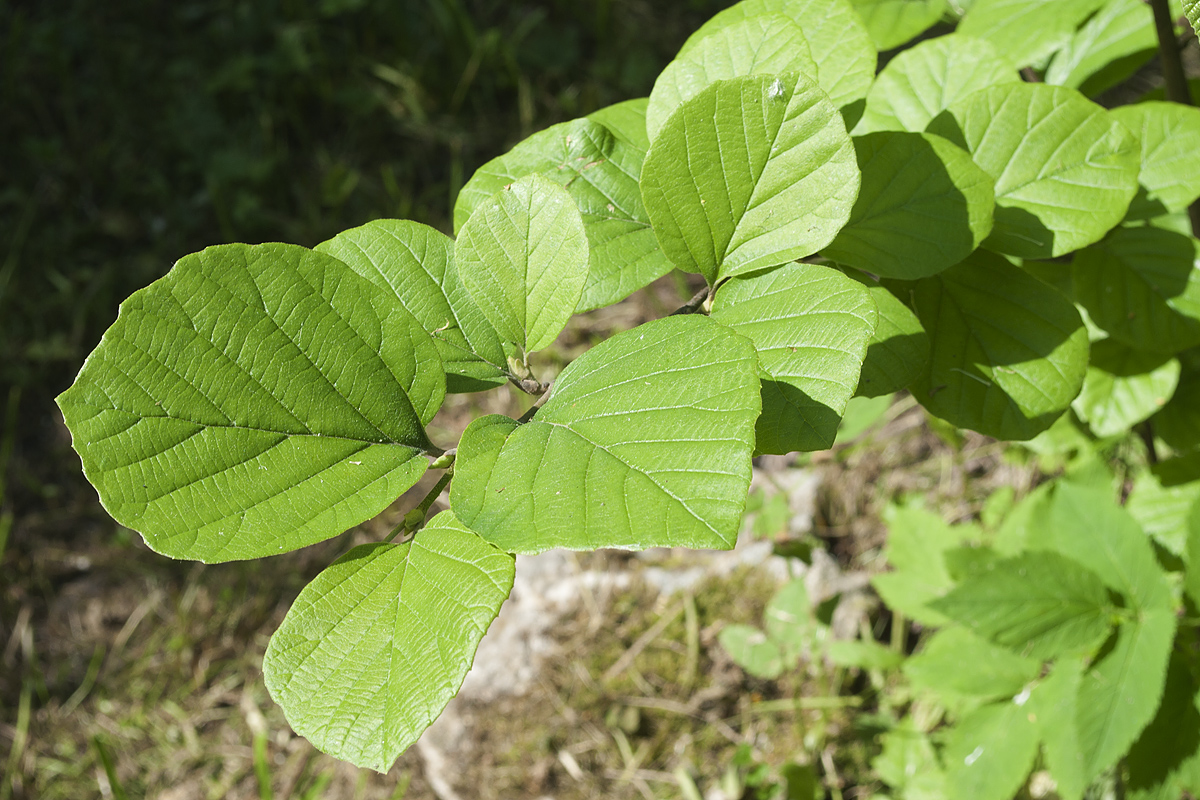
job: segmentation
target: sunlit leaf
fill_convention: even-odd
[[[1080,418],[1087,423],[1096,436],[1103,437],[1118,435],[1154,414],[1170,399],[1177,385],[1180,373],[1179,361],[1162,355],[1133,349],[1114,340],[1109,339],[1092,344],[1091,357],[1082,391],[1071,405]]]
[[[853,5],[867,27],[874,45],[880,51],[889,50],[904,44],[936,24],[946,9],[946,0],[852,0]]]
[[[1044,81],[1049,84],[1069,86],[1093,96],[1127,78],[1154,55],[1157,45],[1152,10],[1141,0],[1107,0],[1106,4],[1075,33],[1063,48],[1054,55],[1045,72]]]
[[[1200,109],[1171,102],[1145,102],[1119,107],[1111,112],[1113,116],[1138,136],[1141,142],[1141,152],[1138,193],[1130,207],[1128,217],[1132,219],[1148,219],[1167,213],[1183,212],[1200,197]]]
[[[1037,64],[1070,41],[1077,27],[1091,14],[1103,5],[1106,0],[1002,0],[974,0],[958,27],[958,32],[988,40],[1018,66]]]
[[[1037,728],[1022,700],[1017,699],[985,705],[967,714],[947,732],[943,753],[949,797],[968,798],[975,800],[1010,800],[1024,782],[1033,766],[1038,748]]]
[[[1039,676],[1041,661],[1019,655],[991,643],[962,627],[954,626],[936,632],[927,642],[919,653],[904,662],[903,673],[914,686],[940,693],[948,691],[970,696],[990,699],[1017,696],[1029,682]]]

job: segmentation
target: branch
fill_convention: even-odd
[[[383,541],[388,544],[401,534],[408,536],[423,527],[429,509],[441,494],[453,477],[454,470],[452,463],[435,485],[425,497],[418,506],[409,511],[401,521]]]
[[[703,305],[708,298],[710,291],[710,287],[706,286],[699,291],[681,307],[672,312],[671,316],[683,314],[689,314],[696,313]]]

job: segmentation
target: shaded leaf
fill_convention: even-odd
[[[1079,25],[1104,4],[1105,0],[1056,0],[1049,2],[1042,0],[974,0],[958,26],[958,33],[986,39],[1018,66],[1035,65],[1068,43]]]
[[[930,355],[930,344],[928,336],[915,314],[888,289],[862,273],[850,268],[842,268],[845,273],[866,286],[877,307],[877,322],[875,331],[869,343],[855,395],[865,397],[882,397],[908,387],[926,368]]]
[[[1128,219],[1149,219],[1167,213],[1181,213],[1200,196],[1200,109],[1172,102],[1144,102],[1119,107],[1111,112],[1114,117],[1140,138],[1141,152],[1138,193],[1130,206]],[[1135,0],[1129,0],[1149,14],[1150,10]]]
[[[1195,787],[1194,780],[1200,776],[1200,696],[1196,682],[1183,656],[1178,652],[1173,652],[1169,661],[1162,700],[1154,718],[1130,749],[1126,761],[1129,773],[1127,788],[1128,796],[1142,800],[1153,798],[1175,800]]]
[[[919,653],[904,662],[903,672],[913,685],[939,693],[950,691],[970,696],[991,699],[1003,697],[1010,698],[1020,693],[1028,683],[1038,677],[1041,667],[1040,661],[1018,655],[990,643],[966,629],[956,626],[935,632]]]
[[[1174,450],[1182,454],[1200,447],[1200,373],[1193,371],[1185,371],[1172,397],[1159,413],[1150,420],[1154,433]]]
[[[1044,76],[1044,83],[1071,87],[1093,96],[1123,81],[1154,56],[1157,46],[1152,10],[1140,0],[1107,0],[1104,6],[1091,17],[1050,60]]]
[[[644,154],[649,149],[650,141],[646,128],[646,117],[649,97],[629,100],[602,108],[588,115],[587,119],[604,126],[619,140]]]
[[[1180,361],[1162,355],[1133,349],[1109,338],[1091,346],[1091,359],[1081,393],[1071,404],[1076,413],[1098,437],[1114,436],[1128,431],[1130,427],[1154,414],[1170,399],[1175,390],[1180,374]]]

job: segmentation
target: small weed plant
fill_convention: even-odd
[[[1062,797],[1078,797],[1104,775],[1167,794],[1200,780],[1192,764],[1200,735],[1193,614],[1200,542],[1194,486],[1200,427],[1200,253],[1186,210],[1200,195],[1200,111],[1181,102],[1146,100],[1109,111],[1087,98],[1127,78],[1155,49],[1154,13],[1167,19],[1162,48],[1175,45],[1168,5],[1130,0],[744,0],[703,25],[662,73],[650,94],[541,131],[479,169],[457,197],[454,238],[412,221],[382,220],[342,232],[311,250],[287,244],[219,245],[181,259],[167,276],[132,295],[59,403],[86,472],[110,514],[165,556],[209,562],[264,558],[329,539],[383,511],[431,469],[442,476],[387,540],[352,548],[304,589],[272,638],[263,663],[267,687],[295,730],[327,753],[385,771],[453,697],[514,581],[514,554],[565,548],[732,547],[745,506],[753,456],[830,448],[849,399],[909,391],[935,418],[1003,440],[1026,441],[1076,419],[1093,438],[1123,438],[1136,426],[1164,461],[1151,476],[1157,491],[1191,510],[1187,529],[1151,539],[1106,490],[1065,485],[1026,501],[1005,533],[979,534],[900,510],[879,592],[895,610],[940,631],[904,668],[911,682],[942,697],[956,722],[936,741],[906,722],[889,734],[877,769],[902,797],[1011,798],[1040,754]],[[529,355],[550,347],[573,314],[614,304],[674,269],[703,276],[706,288],[674,314],[610,336],[551,376],[536,374]],[[448,393],[481,392],[508,382],[537,399],[522,418],[475,418],[456,443],[432,441],[425,430]],[[768,614],[766,643],[760,671],[783,669],[797,654],[793,633]],[[937,24],[956,29],[901,50],[877,73],[877,51],[899,47]],[[425,520],[434,500],[448,487],[450,509]],[[1165,69],[1174,101],[1187,86]],[[885,658],[867,645],[840,656]]]

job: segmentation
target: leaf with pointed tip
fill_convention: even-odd
[[[712,286],[720,279],[782,264],[810,254],[827,245],[849,217],[859,186],[859,174],[852,144],[838,112],[811,79],[794,73],[777,76],[750,76],[713,83],[678,108],[664,126],[647,155],[641,176],[644,202],[663,251],[682,270],[701,273]]]
[[[658,320],[618,334],[587,351],[561,372],[545,405],[524,425],[497,415],[476,419],[465,431],[459,445],[451,496],[452,507],[465,524],[508,552],[534,553],[557,547],[577,549],[677,546],[727,549],[734,545],[750,479],[754,422],[760,411],[757,362],[751,342],[701,315],[680,315]]]
[[[941,137],[930,134],[888,131],[881,131],[853,139],[863,184],[847,223],[822,255],[888,279],[914,280],[941,272],[966,258],[991,233],[994,199],[992,178],[978,167],[966,152]]]
[[[1177,385],[1180,373],[1180,362],[1159,353],[1149,353],[1131,348],[1111,338],[1092,344],[1090,361],[1081,394],[1071,403],[1075,411],[1097,437],[1117,436],[1154,414],[1170,399]]]
[[[1015,654],[986,640],[964,628],[956,626],[937,631],[925,644],[921,651],[904,662],[903,673],[914,686],[941,694],[948,691],[970,696],[991,699],[1016,696],[1031,681],[1038,677],[1041,669],[1041,661]]]
[[[928,125],[929,132],[942,135],[968,150],[976,163],[995,179],[995,225],[983,247],[1019,258],[1055,258],[1098,241],[1123,218],[1137,190],[1140,146],[1136,137],[1105,110],[1070,88],[1016,82],[987,88],[957,101]]]
[[[929,338],[916,315],[889,290],[866,275],[851,268],[842,268],[846,274],[866,286],[877,308],[877,322],[875,331],[868,345],[855,395],[863,397],[882,397],[907,388],[925,370],[930,354]]]
[[[1104,0],[1003,0],[975,0],[958,25],[958,32],[987,40],[1020,67],[1038,64],[1070,41],[1077,27],[1107,1]]]
[[[110,514],[120,523],[141,532],[152,549],[169,556],[210,562],[263,557],[323,541],[379,513],[419,479],[428,465],[422,451],[433,449],[422,427],[442,405],[445,378],[434,342],[395,298],[332,257],[293,245],[216,246],[181,259],[167,276],[131,296],[74,383],[58,400],[86,473]]]
[[[874,77],[877,55],[865,25],[848,0],[745,0],[716,15],[691,36],[680,50],[679,56],[683,56],[710,34],[721,28],[764,13],[783,13],[800,25],[808,41],[812,57],[817,66],[817,83],[839,109],[863,99]]]
[[[868,92],[863,116],[852,132],[857,135],[883,130],[924,131],[930,121],[956,101],[986,87],[1003,83],[1014,83],[1020,80],[1016,69],[988,41],[958,34],[951,34],[922,42],[900,53],[885,66]]]
[[[492,199],[492,195],[524,177],[536,173],[564,187],[579,208],[587,234],[589,253],[587,279],[576,310],[584,311],[616,303],[671,270],[672,265],[660,249],[642,203],[639,179],[648,144],[637,140],[639,126],[645,139],[644,101],[631,101],[599,111],[588,118],[557,124],[526,139],[505,154],[481,166],[461,190],[455,208],[455,226],[460,232],[475,209]],[[614,127],[609,128],[599,120],[608,120]]]
[[[1088,95],[1094,96],[1126,79],[1153,57],[1157,44],[1152,10],[1141,0],[1107,0],[1106,4],[1091,17],[1050,60],[1044,76],[1045,83],[1076,88]]]
[[[977,800],[1009,800],[1014,797],[1033,767],[1038,748],[1037,727],[1024,703],[1019,703],[1015,700],[985,705],[967,714],[947,732],[943,756],[946,767],[947,796]]]
[[[1172,102],[1144,102],[1115,108],[1111,114],[1140,138],[1141,152],[1138,194],[1132,202],[1127,217],[1131,219],[1148,219],[1169,213],[1183,212],[1200,197],[1200,109]]]
[[[910,41],[939,22],[946,7],[946,0],[852,0],[853,5],[866,26],[876,49],[880,51],[891,50]]]
[[[1200,240],[1155,227],[1133,227],[1116,230],[1101,242],[1077,254],[1072,265],[1072,284],[1076,299],[1087,311],[1092,320],[1115,339],[1137,349],[1174,353],[1200,344]]]
[[[915,311],[933,343],[929,367],[912,387],[915,398],[933,414],[954,424],[1006,440],[1027,440],[1049,427],[1069,406],[1082,387],[1088,359],[1087,334],[1075,306],[1060,293],[996,255],[978,251],[960,265],[916,284],[913,290]]]
[[[831,268],[809,264],[789,264],[775,269],[727,281],[716,291],[711,317],[750,339],[756,345],[762,382],[762,413],[756,425],[756,451],[779,454],[795,451],[825,450],[832,446],[841,416],[858,383],[860,370],[876,321],[876,311],[866,287]]]
[[[515,560],[470,532],[449,512],[440,513],[410,541],[402,544],[375,543],[358,546],[325,569],[302,591],[269,643],[263,662],[264,680],[273,699],[281,706],[292,728],[327,754],[385,773],[405,749],[414,743],[457,692],[472,664],[477,646],[513,587]]]
[[[433,338],[447,374],[447,392],[464,392],[484,390],[505,382],[506,357],[498,335],[470,297],[459,279],[453,260],[454,241],[438,231],[423,224],[405,220],[378,220],[343,232],[314,248],[342,261],[360,275],[393,294]]]
[[[580,211],[564,188],[537,174],[525,176],[493,195],[491,201],[478,206],[461,230],[455,248],[455,260],[463,283],[480,310],[500,335],[527,353],[551,345],[575,310],[588,275],[588,243]]]

